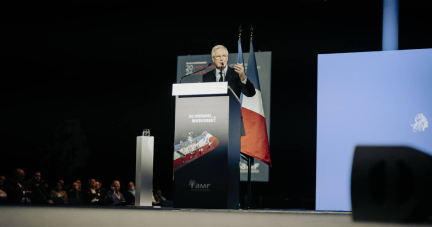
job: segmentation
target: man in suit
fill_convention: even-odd
[[[30,196],[32,195],[32,191],[29,190],[24,187],[23,184],[25,177],[25,172],[21,169],[16,169],[14,173],[14,174],[13,178],[7,178],[4,183],[4,190],[7,194],[7,198],[10,203],[20,204],[21,203],[31,203]]]
[[[88,181],[89,188],[87,190],[83,190],[83,201],[85,205],[105,205],[105,197],[102,196],[100,190],[97,189],[97,181],[93,178]]]
[[[246,97],[251,97],[255,95],[255,89],[253,85],[247,78],[245,74],[243,64],[238,63],[232,68],[227,66],[228,58],[228,51],[226,47],[222,45],[217,45],[211,50],[212,59],[217,69],[210,71],[203,75],[203,82],[228,82],[228,86],[230,86],[239,99],[242,92]]]
[[[46,191],[45,186],[44,188],[41,184],[41,173],[37,171],[33,175],[32,180],[29,185],[29,190],[33,192],[32,193],[31,200],[32,204],[45,204],[50,203],[48,204],[53,204],[53,202],[50,196]]]
[[[232,68],[227,66],[228,58],[228,51],[226,47],[222,45],[217,45],[212,48],[211,54],[212,56],[212,60],[216,66],[215,70],[210,71],[203,75],[203,82],[228,82],[228,86],[232,89],[239,99],[242,92],[245,96],[250,97],[254,96],[256,92],[254,86],[247,78],[245,74],[243,64],[238,63]],[[243,118],[241,118],[241,136],[246,136],[244,127]]]

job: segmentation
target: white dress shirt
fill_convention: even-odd
[[[216,77],[216,82],[219,82],[220,76],[221,78],[220,71],[217,67],[215,70],[217,71],[215,71]],[[223,80],[221,81],[225,81],[225,79],[228,67],[226,67],[222,70]],[[247,76],[245,79],[246,80],[240,81],[244,84],[246,84],[247,80]]]

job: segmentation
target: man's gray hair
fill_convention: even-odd
[[[229,53],[226,47],[222,45],[217,45],[213,47],[211,52],[211,56],[213,57],[216,50],[222,48],[224,48],[227,52],[228,55]]]

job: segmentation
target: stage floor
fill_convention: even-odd
[[[340,227],[353,226],[357,227],[364,226],[370,227],[379,226],[432,226],[429,224],[409,224],[387,223],[355,222],[352,219],[351,212],[311,211],[295,210],[220,210],[196,209],[178,209],[143,207],[74,207],[58,206],[54,207],[40,206],[0,206],[0,227],[7,227],[84,227],[88,226],[97,227],[149,226],[161,226],[165,227],[169,226],[184,227],[198,226],[213,227],[229,227],[233,226],[240,227],[270,226],[311,227],[323,226]]]

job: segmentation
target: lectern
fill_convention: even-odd
[[[173,96],[176,96],[175,119],[175,133],[173,166],[174,186],[174,208],[238,209],[239,209],[239,177],[241,108],[239,100],[225,82],[217,82],[213,83],[173,84]]]
[[[137,136],[136,163],[136,177],[135,186],[136,190],[135,197],[135,206],[152,206],[152,198],[153,176],[153,168],[154,146],[154,136]]]

